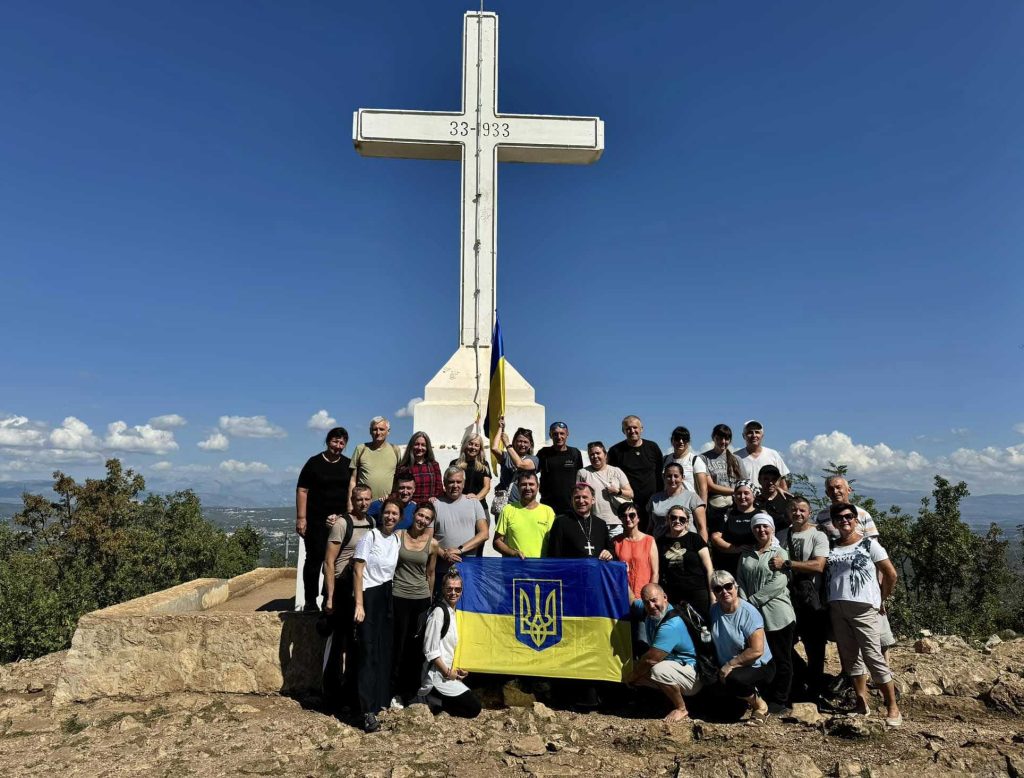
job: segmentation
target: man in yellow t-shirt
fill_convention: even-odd
[[[495,534],[492,542],[494,549],[504,556],[522,559],[544,557],[547,547],[549,534],[555,518],[554,512],[549,506],[542,504],[538,501],[539,490],[537,476],[534,471],[524,471],[519,474],[517,481],[520,498],[519,502],[508,503],[502,511],[495,528]]]

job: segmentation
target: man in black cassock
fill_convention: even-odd
[[[577,559],[595,558],[604,561],[614,560],[613,544],[608,532],[607,525],[603,520],[594,516],[592,510],[595,498],[594,488],[586,483],[576,483],[572,495],[572,512],[557,516],[550,532],[546,557]]]
[[[594,488],[586,483],[576,483],[572,493],[572,512],[556,517],[551,529],[546,556],[550,558],[614,560],[613,544],[604,521],[594,516],[592,512],[595,496]],[[583,710],[592,710],[600,705],[596,682],[588,680],[562,680],[555,687],[556,695],[572,702],[573,707]]]

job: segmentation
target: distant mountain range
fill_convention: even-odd
[[[293,505],[294,486],[291,481],[274,483],[256,479],[245,481],[217,481],[205,483],[197,492],[205,508],[236,509],[272,509],[287,508]],[[1012,534],[1024,521],[1024,495],[990,494],[968,496],[961,504],[962,519],[974,529],[985,529],[991,523],[996,523]],[[893,489],[856,484],[857,493],[874,499],[883,508],[896,504],[907,512],[915,515],[922,499],[931,495],[923,491]],[[43,480],[0,482],[0,516],[10,516],[20,508],[22,491],[50,494],[51,482]],[[164,484],[153,478],[151,484],[155,491],[165,492],[186,487],[176,484]]]

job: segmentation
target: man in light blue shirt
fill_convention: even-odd
[[[683,721],[689,717],[683,698],[698,693],[701,685],[696,673],[696,652],[686,624],[669,603],[663,589],[657,584],[648,584],[641,590],[641,599],[646,615],[645,626],[650,646],[649,650],[635,662],[635,670],[626,682],[658,688],[664,693],[673,707],[664,720],[669,723]]]

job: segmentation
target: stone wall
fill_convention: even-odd
[[[199,579],[168,590],[88,614],[80,620],[54,693],[54,702],[85,701],[102,697],[143,697],[183,691],[302,695],[319,689],[325,640],[314,629],[319,614],[287,611],[234,612],[208,609],[283,576],[291,580],[293,569],[261,569],[228,581]]]

